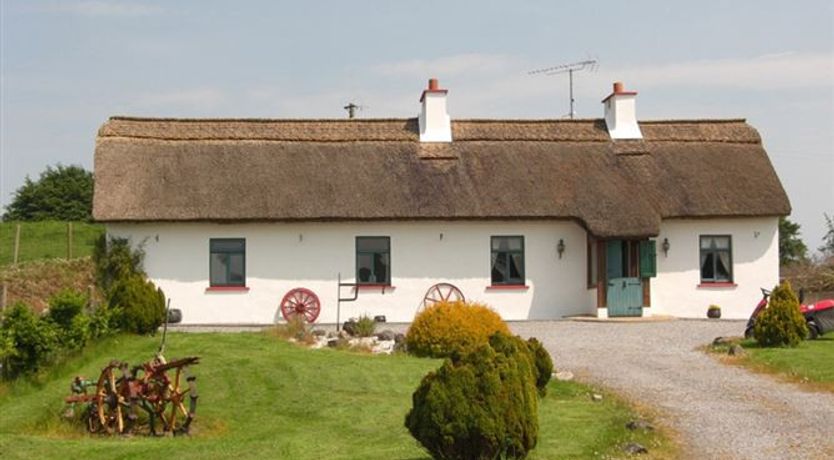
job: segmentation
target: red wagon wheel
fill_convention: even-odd
[[[320,302],[315,293],[305,288],[296,288],[289,291],[283,298],[280,305],[281,312],[284,319],[288,321],[292,318],[299,315],[308,323],[313,323],[318,317],[320,313]]]
[[[431,286],[425,294],[422,305],[424,308],[438,302],[445,301],[451,302],[460,301],[465,301],[464,295],[460,289],[449,283],[438,283],[438,284]]]

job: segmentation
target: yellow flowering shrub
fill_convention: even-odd
[[[417,314],[406,335],[405,341],[408,352],[417,356],[442,357],[451,356],[453,352],[469,350],[480,345],[488,343],[490,337],[497,332],[509,334],[508,327],[497,313],[485,304],[470,302],[454,301],[456,302],[439,302],[429,306]]]

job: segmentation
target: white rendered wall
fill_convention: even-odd
[[[313,290],[321,300],[323,310],[317,322],[332,323],[336,321],[337,274],[341,272],[344,282],[352,282],[355,274],[355,236],[389,236],[391,240],[392,289],[362,289],[356,302],[342,303],[341,320],[361,315],[385,315],[390,323],[411,321],[428,288],[439,282],[449,282],[459,287],[468,300],[482,301],[492,306],[507,320],[560,318],[568,315],[595,314],[595,305],[586,287],[586,232],[574,222],[421,222],[339,223],[260,223],[238,224],[180,223],[112,224],[106,226],[110,235],[130,238],[134,244],[144,242],[146,272],[171,300],[172,307],[183,310],[183,324],[268,324],[280,319],[279,302],[289,289],[303,287]],[[249,292],[208,292],[209,238],[246,238],[246,282]],[[525,238],[525,265],[527,290],[490,290],[490,236],[522,234]],[[560,260],[556,249],[559,239],[564,239],[566,250]],[[343,296],[348,297],[351,289],[344,289]]]
[[[722,307],[722,318],[747,318],[761,298],[760,288],[772,289],[779,282],[778,221],[776,217],[687,220],[666,220],[662,222],[660,234],[657,238],[657,260],[658,276],[651,281],[651,313],[682,317],[705,318],[707,308],[711,303]],[[733,287],[709,287],[700,283],[700,268],[699,235],[732,235]],[[667,257],[662,250],[663,238],[668,238],[670,249]]]

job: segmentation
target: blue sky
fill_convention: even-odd
[[[403,117],[417,114],[419,94],[429,76],[436,76],[449,91],[449,109],[453,118],[560,118],[568,112],[567,79],[563,76],[528,76],[528,70],[594,57],[601,62],[597,71],[577,74],[575,90],[579,117],[601,117],[601,101],[616,79],[637,92],[639,119],[744,117],[758,129],[792,202],[794,215],[810,248],[819,246],[824,230],[823,212],[834,215],[834,1],[713,1],[531,2],[373,1],[286,2],[272,1],[0,1],[0,204],[6,204],[27,174],[34,177],[47,165],[59,163],[92,166],[96,130],[109,116],[118,114],[202,117],[345,117],[342,106],[352,100],[364,106],[361,117]]]

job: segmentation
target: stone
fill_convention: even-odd
[[[342,324],[342,331],[343,331],[352,336],[356,335],[357,324],[355,320],[353,318]]]
[[[395,343],[400,344],[400,343],[404,343],[405,339],[405,335],[402,333],[396,333],[394,337]]]
[[[742,346],[738,344],[732,344],[728,350],[728,355],[733,356],[741,356],[745,354],[746,353]]]
[[[552,378],[559,381],[571,381],[574,379],[574,375],[572,372],[568,371],[560,371],[552,374]]]
[[[327,335],[327,332],[322,329],[314,329],[312,332],[313,335],[317,337],[321,337]]]
[[[603,400],[603,396],[601,394],[593,393],[591,396],[592,401],[596,402],[600,402]]]
[[[644,454],[648,453],[648,449],[642,445],[638,443],[634,442],[629,442],[623,446],[623,451],[628,454],[631,455]]]
[[[395,335],[393,331],[389,330],[384,330],[376,334],[376,337],[381,341],[391,341],[395,340]]]
[[[727,337],[719,336],[714,339],[712,343],[713,346],[731,345],[739,342],[743,340],[743,337],[739,336],[731,336]]]
[[[336,348],[343,347],[347,346],[347,340],[343,338],[330,338],[327,342],[327,346],[331,348]]]
[[[371,348],[371,352],[377,354],[391,354],[394,350],[395,346],[395,342],[392,340],[384,340],[379,342]]]
[[[651,424],[644,420],[632,420],[625,425],[627,429],[634,431],[637,430],[649,431],[653,431],[654,427]]]

